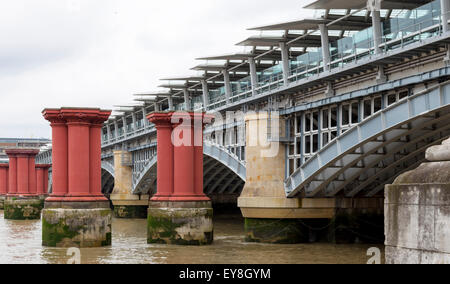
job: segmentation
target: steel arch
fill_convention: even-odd
[[[285,181],[285,190],[288,198],[296,197],[301,193],[308,197],[315,197],[331,185],[336,188],[341,187],[343,183],[353,182],[355,177],[359,177],[367,164],[374,163],[381,156],[387,156],[392,147],[400,147],[405,141],[400,140],[404,137],[417,136],[417,131],[431,132],[437,129],[431,128],[438,124],[441,131],[447,131],[446,125],[450,120],[447,114],[450,106],[450,83],[446,82],[418,93],[394,104],[370,117],[332,141],[298,169]],[[338,193],[337,189],[334,194]]]

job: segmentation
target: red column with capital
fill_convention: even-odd
[[[51,202],[98,202],[108,201],[101,191],[101,128],[104,122],[109,118],[111,111],[107,111],[96,109],[60,108],[62,109],[47,109],[43,111],[44,118],[51,122],[52,132],[52,155],[53,163],[52,167],[53,173],[52,177],[53,181],[53,192],[46,201]]]
[[[27,149],[19,148],[17,149],[8,149],[5,151],[9,158],[10,164],[8,178],[8,193],[4,205],[5,214],[4,215],[5,219],[20,220],[26,220],[39,219],[42,207],[42,202],[40,201],[36,191],[36,183],[35,158],[39,151],[38,149]]]
[[[15,154],[11,153],[9,155],[8,153],[9,161],[8,181],[8,195],[13,195],[17,193],[17,158]]]
[[[95,108],[62,108],[60,109],[47,109],[43,111],[44,118],[51,122],[53,142],[52,157],[53,161],[52,170],[53,192],[45,201],[45,208],[41,217],[47,226],[43,226],[42,245],[52,247],[99,247],[111,245],[111,232],[112,214],[108,199],[102,194],[101,183],[101,130],[104,123],[109,117],[112,112]],[[48,177],[48,168],[44,170],[43,175]],[[55,241],[54,235],[58,235],[58,240],[65,240],[60,242]],[[44,176],[43,188],[48,187]],[[73,224],[78,224],[74,228]]]
[[[0,163],[0,209],[3,209],[4,207],[4,201],[6,198],[6,197],[8,190],[8,175],[9,165],[7,164]]]
[[[36,183],[37,195],[42,196],[44,196],[48,194],[48,176],[49,168],[52,166],[50,165],[43,164],[39,164],[35,166],[36,170]]]
[[[152,113],[147,118],[156,125],[157,133],[157,194],[150,200],[148,214],[148,228],[147,239],[148,243],[157,243],[164,242],[168,244],[193,245],[207,245],[213,243],[213,226],[212,219],[213,211],[211,201],[203,192],[203,126],[211,119],[205,119],[205,113],[181,112],[170,112],[168,113]],[[175,233],[168,228],[167,224],[172,224],[180,229]],[[172,237],[167,238],[168,234]]]
[[[13,196],[36,196],[35,157],[39,153],[39,149],[8,149],[5,151],[8,156],[10,161],[9,174],[9,187],[10,189],[8,195]]]
[[[0,163],[0,196],[6,196],[8,192],[8,179],[9,169],[9,165],[7,164]]]
[[[151,123],[155,124],[157,131],[157,157],[165,157],[162,159],[158,159],[157,166],[157,191],[156,195],[152,197],[151,201],[169,201],[174,191],[174,148],[171,141],[172,133],[171,113],[153,113],[147,117]]]

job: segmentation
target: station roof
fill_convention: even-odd
[[[304,8],[309,9],[359,9],[363,8],[367,6],[367,0],[318,0],[314,2],[304,7]],[[381,2],[381,9],[413,9],[420,6],[430,2],[430,0],[385,0]]]
[[[258,56],[267,52],[269,50],[265,50],[257,49],[252,52],[242,53],[236,53],[224,54],[213,56],[212,56],[197,58],[197,60],[212,60],[210,61],[219,60],[229,61],[233,60],[236,61],[240,60],[241,61],[245,61],[249,59],[247,58],[252,58]],[[281,51],[277,50],[276,50],[271,53],[263,56],[261,59],[268,60],[272,60],[281,61]],[[303,54],[304,52],[292,50],[291,49],[290,54],[291,56],[296,57]]]
[[[284,42],[288,42],[295,39],[302,35],[288,35],[287,37],[281,36],[254,36],[250,37],[236,45],[243,46],[268,46],[270,47],[279,46],[279,44]],[[321,47],[321,35],[308,35],[291,45],[291,47]],[[329,36],[330,41],[338,40],[340,38],[336,36]]]
[[[257,30],[264,31],[273,30],[271,31],[280,30],[313,30],[317,29],[319,24],[324,24],[328,25],[343,15],[335,15],[329,14],[325,20],[325,18],[311,19],[305,19],[286,22],[268,25],[251,28],[248,30]],[[371,19],[366,17],[360,16],[349,16],[348,18],[332,24],[328,26],[328,29],[331,30],[357,31],[362,30],[371,26]]]

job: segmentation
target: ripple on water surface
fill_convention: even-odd
[[[279,245],[244,243],[243,219],[239,218],[221,218],[215,220],[215,240],[213,246],[193,247],[157,245],[147,245],[146,240],[146,220],[133,220],[113,219],[113,244],[109,248],[81,249],[81,263],[157,263],[180,264],[262,264],[266,263],[275,264],[291,263],[295,264],[308,263],[366,263],[368,259],[366,252],[370,245],[303,244],[295,245]],[[16,221],[4,220],[3,211],[0,211],[0,263],[66,263],[70,256],[66,255],[67,249],[47,248],[41,246],[41,221]]]

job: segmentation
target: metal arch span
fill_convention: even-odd
[[[245,184],[246,176],[246,168],[244,162],[240,161],[237,157],[223,148],[213,144],[206,142],[204,144],[204,155],[205,159],[204,166],[204,187],[205,193],[210,194],[216,192],[221,193],[234,193]],[[147,162],[143,170],[133,176],[133,194],[146,194],[155,189],[156,187],[156,173],[157,157],[155,156]]]
[[[332,141],[298,169],[285,182],[285,190],[288,198],[298,197],[300,195],[306,197],[330,197],[335,196],[342,191],[349,197],[353,197],[363,192],[366,197],[374,196],[383,189],[385,184],[393,181],[395,177],[403,172],[417,167],[423,160],[425,150],[430,146],[438,143],[450,134],[450,83],[446,82],[407,98],[371,116]]]
[[[101,169],[105,170],[106,171],[113,177],[115,177],[115,172],[114,165],[111,164],[111,163],[104,161],[102,161],[101,164]]]

